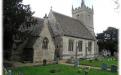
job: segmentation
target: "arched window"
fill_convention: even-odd
[[[42,48],[44,49],[48,49],[48,45],[49,41],[47,37],[46,36],[43,40]]]

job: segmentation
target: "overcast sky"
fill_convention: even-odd
[[[85,0],[85,4],[89,7],[90,7],[91,9],[93,4],[94,12],[94,27],[95,33],[99,33],[102,32],[107,29],[107,27],[111,26],[114,27],[119,28],[119,25],[121,25],[120,20],[119,22],[119,18],[121,17],[121,15],[119,15],[120,10],[121,10],[120,8],[117,10],[114,8],[118,7],[118,5],[116,5],[114,1],[116,1],[120,3],[121,5],[121,0],[120,1],[116,0]],[[23,0],[23,3],[26,4],[30,4],[30,6],[33,12],[34,10],[35,12],[34,16],[43,18],[43,17],[45,14],[46,13],[48,14],[52,6],[52,10],[53,10],[60,13],[70,16],[71,16],[71,12],[72,6],[72,4],[74,8],[79,7],[81,4],[81,0]],[[119,6],[120,7],[120,4]]]

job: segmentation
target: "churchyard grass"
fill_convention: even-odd
[[[52,65],[40,66],[36,66],[22,67],[10,69],[15,73],[19,72],[24,73],[21,75],[84,75],[84,70],[76,67],[66,65],[60,64],[50,64]],[[113,73],[108,71],[104,71],[100,70],[90,69],[88,73],[88,75],[118,75],[118,73],[117,72]]]
[[[118,60],[117,60],[113,57],[106,57],[104,58],[100,58],[96,60],[95,59],[93,60],[87,60],[83,59],[85,60],[80,60],[80,64],[83,65],[93,66],[96,67],[100,67],[103,63],[108,65],[109,68],[111,65],[118,65]]]

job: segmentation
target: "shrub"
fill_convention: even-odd
[[[56,69],[52,69],[51,68],[50,73],[55,73],[56,71]]]
[[[91,64],[93,60],[90,59],[89,61]]]
[[[95,58],[95,61],[98,61],[98,58]]]
[[[51,68],[50,73],[54,73],[62,71],[60,69],[54,68],[56,69],[52,69]]]
[[[80,73],[81,73],[82,69],[80,67],[77,72]]]

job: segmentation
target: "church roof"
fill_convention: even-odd
[[[61,28],[63,35],[68,36],[76,37],[85,39],[94,40],[95,38],[93,36],[85,26],[78,20],[73,18],[59,13],[52,11],[52,12],[54,15],[56,19],[59,24],[57,25],[61,25],[57,27],[61,27]]]
[[[40,34],[42,29],[44,25],[43,22],[44,24],[44,19],[38,18],[34,18],[37,19],[37,24],[36,25],[32,27],[31,34],[33,36],[39,36],[39,34]]]

